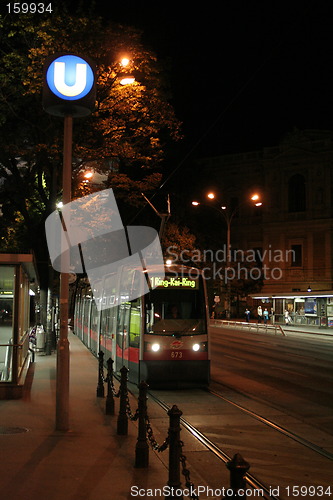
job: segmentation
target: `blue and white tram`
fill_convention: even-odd
[[[148,293],[130,301],[126,301],[127,290],[116,290],[111,276],[104,276],[104,293],[114,305],[110,308],[99,311],[93,298],[91,288],[87,284],[82,286],[76,296],[74,318],[74,330],[77,335],[96,356],[99,351],[104,351],[104,359],[111,357],[114,361],[114,371],[118,372],[125,365],[128,369],[128,379],[137,384],[143,379],[152,387],[184,387],[208,385],[210,377],[210,349],[208,331],[208,310],[205,283],[199,270],[180,266],[166,267],[164,279],[159,275],[151,279],[154,288]]]

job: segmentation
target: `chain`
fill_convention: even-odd
[[[180,459],[182,467],[182,473],[185,478],[185,482],[186,486],[189,490],[194,492],[195,490],[194,484],[191,482],[190,477],[190,472],[186,465],[186,456],[182,453],[181,452]],[[199,500],[199,497],[194,493],[192,493],[190,498],[193,500]],[[183,448],[184,444],[182,440],[179,443],[181,448]]]
[[[136,410],[134,414],[133,414],[131,410],[130,403],[129,399],[128,392],[126,392],[126,411],[127,415],[130,420],[135,421],[137,420],[139,416],[139,412],[138,407]]]
[[[100,380],[105,381],[104,374],[104,370],[103,366],[99,365],[99,376]]]
[[[113,381],[113,379],[111,376],[111,381],[110,386],[114,397],[119,398],[120,396],[120,387],[118,391],[116,391]],[[107,383],[108,383],[109,379],[109,375],[107,374],[108,375],[104,378],[104,382]]]
[[[152,449],[158,451],[158,452],[162,452],[169,447],[169,435],[161,445],[159,445],[154,436],[153,432],[148,415],[146,415],[146,423],[147,437],[149,442]]]

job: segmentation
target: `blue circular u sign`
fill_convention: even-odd
[[[75,55],[63,55],[54,60],[47,69],[46,78],[47,83],[51,91],[57,96],[62,99],[71,101],[80,99],[86,96],[92,88],[94,84],[94,73],[87,61]]]

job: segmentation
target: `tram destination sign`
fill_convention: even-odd
[[[172,289],[178,288],[185,289],[198,289],[198,280],[184,276],[178,277],[166,276],[163,278],[155,276],[151,276],[151,281],[153,288],[157,288]]]

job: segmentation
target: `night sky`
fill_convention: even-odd
[[[170,77],[174,99],[173,103],[178,117],[184,124],[183,129],[186,137],[184,154],[190,153],[196,156],[202,156],[245,151],[276,145],[283,136],[294,128],[308,128],[333,129],[333,80],[332,76],[333,52],[333,4],[332,0],[275,1],[235,0],[199,3],[200,7],[195,8],[193,3],[183,2],[165,4],[140,2],[107,2],[102,0],[96,2],[100,13],[114,21],[138,27],[144,31],[143,40],[157,55],[163,61],[172,62]]]

